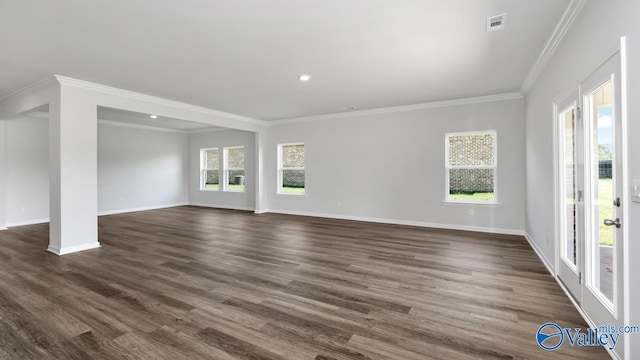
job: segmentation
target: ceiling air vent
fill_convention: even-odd
[[[487,32],[489,32],[503,29],[505,27],[507,14],[506,13],[504,14],[498,15],[490,17],[487,20]]]

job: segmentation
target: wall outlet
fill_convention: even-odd
[[[469,214],[470,216],[474,216],[475,214],[475,209],[469,209]]]
[[[26,210],[24,205],[22,205],[21,207],[20,205],[19,212],[21,213],[25,213],[25,209]]]
[[[337,207],[340,208],[342,207],[342,202],[341,201],[337,201]]]

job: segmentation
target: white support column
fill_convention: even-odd
[[[255,194],[256,198],[255,203],[255,213],[258,214],[264,213],[268,211],[267,198],[268,198],[267,193],[265,162],[266,155],[268,151],[266,141],[267,135],[266,128],[255,132],[256,165]]]
[[[91,94],[82,89],[61,85],[59,95],[50,105],[50,242],[47,250],[59,255],[96,248],[100,246],[98,240],[97,211],[97,106]]]
[[[6,230],[6,121],[0,120],[0,230]]]

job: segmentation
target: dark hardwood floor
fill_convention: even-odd
[[[174,208],[101,217],[99,223],[100,249],[58,257],[45,251],[48,241],[48,225],[23,226],[0,232],[0,359],[340,359],[609,359],[604,349],[571,347],[567,343],[554,353],[539,349],[534,334],[541,324],[552,321],[569,328],[587,326],[523,238],[272,214],[258,215],[245,212],[189,207]]]

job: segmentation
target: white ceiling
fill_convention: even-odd
[[[518,91],[569,4],[569,0],[292,0],[184,0],[180,1],[126,0],[93,1],[3,0],[0,4],[0,98],[30,84],[56,74],[264,120],[269,120],[334,113],[352,105],[361,110]],[[508,13],[506,30],[486,33],[486,17]],[[304,84],[297,79],[301,73],[311,74],[312,80]]]

